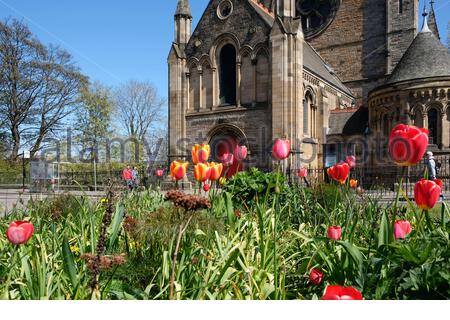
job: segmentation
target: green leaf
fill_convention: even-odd
[[[64,270],[69,277],[70,280],[75,291],[78,286],[79,282],[79,280],[77,274],[76,264],[75,263],[72,252],[71,252],[69,243],[67,237],[68,236],[64,236],[62,247],[63,261]]]
[[[387,211],[385,211],[382,216],[378,237],[378,247],[389,244],[390,231],[391,227],[390,228],[390,223]]]
[[[110,235],[109,240],[109,249],[111,249],[114,245],[118,237],[119,232],[121,227],[124,215],[124,207],[122,206],[117,205],[113,220],[111,227]]]
[[[341,241],[339,242],[350,255],[354,261],[358,266],[361,266],[363,262],[363,256],[359,249],[357,247],[350,243],[346,241]]]

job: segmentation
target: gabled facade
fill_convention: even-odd
[[[175,15],[175,39],[169,55],[169,130],[170,160],[190,157],[191,144],[207,142],[211,145],[213,159],[218,160],[223,153],[232,151],[237,144],[246,144],[250,151],[249,164],[268,169],[271,165],[270,149],[275,138],[287,138],[292,142],[293,154],[286,167],[293,170],[303,165],[322,167],[324,160],[323,147],[327,142],[331,110],[353,109],[354,99],[352,93],[304,38],[301,20],[298,16],[298,6],[295,0],[262,1],[250,0],[211,0],[194,31],[190,34],[192,20],[188,0],[180,0]]]

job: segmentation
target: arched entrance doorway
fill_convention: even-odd
[[[233,154],[236,147],[244,145],[248,146],[246,137],[243,133],[238,127],[230,125],[220,125],[215,128],[210,132],[209,137],[209,144],[211,148],[211,159],[216,162],[222,162],[227,154]],[[246,162],[238,163],[235,158],[232,165],[229,168],[225,169],[223,175],[229,178],[236,174],[239,171],[244,171],[246,167]]]

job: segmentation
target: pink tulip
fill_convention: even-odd
[[[244,161],[247,157],[248,153],[247,147],[245,146],[237,146],[235,149],[234,153],[234,157],[236,160],[236,161],[240,162]]]
[[[159,169],[155,171],[155,175],[158,177],[162,177],[164,173],[165,172],[161,169]]]
[[[412,232],[412,228],[410,223],[409,221],[405,221],[399,220],[400,221],[396,221],[394,225],[394,236],[396,240],[401,239],[405,239],[407,235],[411,233]]]
[[[334,241],[340,240],[342,234],[342,230],[341,227],[337,226],[331,226],[333,227],[329,227],[327,231],[327,236],[329,239],[336,240]]]
[[[356,160],[355,156],[347,156],[346,159],[346,161],[350,168],[352,169],[356,167]]]
[[[16,222],[12,222],[7,230],[7,239],[14,245],[18,245],[25,244],[32,236],[34,232],[34,227],[32,223],[27,221],[14,221]]]
[[[224,165],[223,166],[227,168],[228,167],[232,166],[234,162],[234,155],[231,153],[224,153],[223,155],[219,157],[220,162]]]
[[[274,144],[272,152],[272,157],[276,160],[280,161],[284,160],[290,156],[291,150],[290,142],[287,140],[281,139],[277,139]]]
[[[306,178],[308,175],[308,170],[306,168],[303,168],[299,169],[299,170],[297,174],[299,178]]]

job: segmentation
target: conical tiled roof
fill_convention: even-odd
[[[444,76],[450,77],[450,54],[448,51],[430,30],[425,18],[424,26],[421,32],[416,37],[392,73],[386,84],[391,84],[399,82],[417,79],[421,79]]]
[[[175,15],[176,16],[178,15],[187,16],[191,17],[191,12],[189,4],[189,0],[179,0],[178,3]]]
[[[439,39],[440,39],[439,31],[438,28],[435,14],[433,5],[434,1],[430,1],[430,10],[429,14],[428,23],[430,29],[435,36]]]

